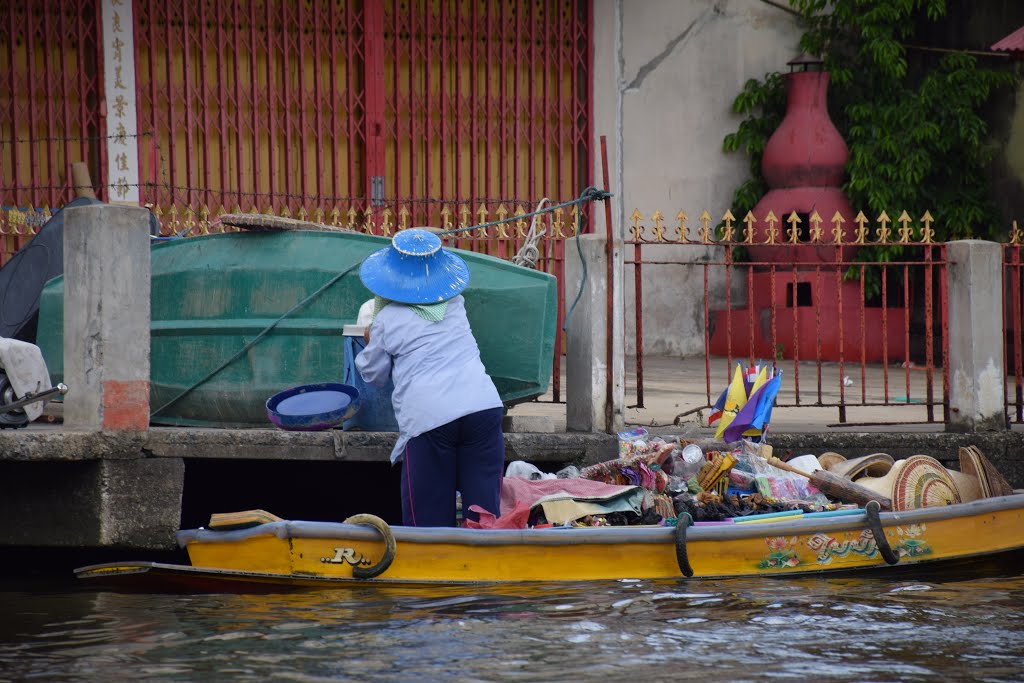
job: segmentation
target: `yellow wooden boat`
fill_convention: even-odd
[[[363,514],[340,523],[254,519],[248,528],[181,530],[177,542],[188,551],[190,565],[137,562],[91,565],[74,570],[79,578],[146,584],[157,580],[187,588],[222,590],[277,590],[288,587],[326,587],[365,581],[418,584],[705,578],[760,576],[782,577],[855,572],[865,574],[898,567],[916,571],[990,564],[996,560],[1015,561],[1024,555],[1024,491],[1011,495],[946,506],[880,513],[875,502],[859,513],[842,516],[800,515],[752,524],[525,529],[521,530],[390,527],[378,518]]]

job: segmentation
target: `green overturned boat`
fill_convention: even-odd
[[[268,427],[265,403],[272,395],[295,386],[328,382],[344,382],[345,353],[344,326],[355,324],[360,306],[372,296],[359,279],[357,266],[369,254],[391,243],[387,238],[346,231],[285,230],[281,231],[227,233],[155,243],[151,251],[151,421],[156,424],[210,427]],[[472,280],[464,293],[468,315],[479,344],[482,360],[507,406],[545,394],[551,375],[557,308],[556,282],[554,276],[481,254],[456,249],[469,265]],[[63,276],[48,281],[41,294],[37,341],[55,381],[63,380]]]

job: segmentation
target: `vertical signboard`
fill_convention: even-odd
[[[134,25],[131,0],[102,0],[102,8],[105,98],[107,121],[107,177],[110,185],[108,195],[110,202],[139,205],[139,171],[135,76]]]

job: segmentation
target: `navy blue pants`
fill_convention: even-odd
[[[456,525],[455,492],[461,492],[463,515],[476,521],[477,515],[468,510],[473,504],[500,516],[500,493],[504,462],[504,441],[501,426],[503,410],[499,407],[470,414],[411,439],[405,449],[401,482],[403,524],[407,526],[436,527],[452,527]]]

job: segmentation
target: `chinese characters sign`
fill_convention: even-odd
[[[113,203],[139,204],[139,169],[136,106],[134,40],[134,26],[131,0],[102,0],[105,95],[107,118],[107,174],[109,185],[109,201]]]

